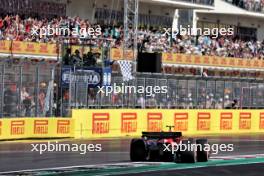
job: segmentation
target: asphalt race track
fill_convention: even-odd
[[[264,172],[264,135],[260,136],[256,136],[218,137],[214,136],[208,137],[211,144],[234,144],[234,151],[230,152],[221,152],[215,155],[212,155],[212,160],[208,164],[196,165],[195,164],[181,165],[172,163],[158,164],[157,165],[150,163],[146,165],[141,163],[131,165],[129,159],[129,151],[130,139],[118,139],[96,140],[50,140],[50,142],[56,143],[54,142],[69,144],[102,144],[102,152],[88,152],[82,155],[78,152],[48,152],[41,154],[38,152],[32,152],[32,144],[41,143],[46,143],[49,141],[22,141],[0,142],[0,175],[8,175],[8,171],[14,173],[9,175],[19,175],[19,172],[13,172],[16,171],[43,170],[53,168],[60,168],[60,171],[75,168],[84,168],[89,166],[90,170],[100,166],[101,175],[106,175],[112,173],[107,170],[114,165],[119,165],[119,172],[114,172],[110,175],[120,174],[127,175],[166,175],[174,173],[173,169],[176,164],[177,166],[177,173],[182,173],[178,175],[193,175],[197,176],[201,175],[205,176],[214,173],[214,175],[233,175],[231,176],[247,174],[250,176],[262,176]],[[121,172],[123,167],[135,168],[128,172]],[[88,175],[92,173],[94,174],[97,172],[87,172],[86,174],[83,171],[79,174],[74,174],[77,175]],[[134,174],[137,170],[145,173],[140,173]],[[247,172],[242,172],[243,169],[247,169]],[[78,169],[73,171],[78,173]],[[106,167],[105,165],[111,165]],[[162,168],[160,170],[156,168]],[[154,170],[150,168],[155,168]],[[129,169],[124,170],[129,171]],[[67,175],[66,173],[62,175]]]
[[[228,166],[224,166],[201,168],[190,169],[176,170],[172,170],[164,172],[165,171],[150,172],[146,172],[139,174],[124,174],[121,176],[166,176],[170,175],[189,176],[238,176],[262,176],[264,172],[264,163],[260,163],[262,164],[254,164],[242,165]]]

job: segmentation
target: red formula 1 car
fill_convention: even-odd
[[[130,147],[130,158],[132,162],[139,161],[168,161],[180,163],[188,163],[203,162],[207,162],[209,158],[209,154],[208,147],[209,145],[207,139],[198,139],[196,140],[191,138],[187,139],[183,139],[181,132],[142,132],[142,137],[138,139],[132,139]],[[207,149],[204,148],[207,147]]]

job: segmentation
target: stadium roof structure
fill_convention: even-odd
[[[195,10],[196,13],[205,13],[210,14],[227,15],[232,15],[236,16],[245,17],[259,18],[264,19],[264,13],[251,12],[241,8],[235,6],[229,3],[224,1],[225,0],[215,0],[215,8],[212,10]]]
[[[140,2],[148,3],[157,5],[162,6],[169,7],[173,7],[177,9],[209,9],[213,10],[214,8],[214,6],[207,5],[195,3],[190,2],[183,0],[140,0]]]

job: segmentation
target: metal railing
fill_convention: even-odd
[[[264,85],[263,80],[259,80],[246,78],[245,79],[231,78],[207,78],[188,76],[181,76],[157,74],[137,74],[136,79],[124,84],[122,80],[122,76],[117,74],[113,74],[112,79],[112,85],[127,86],[132,86],[136,87],[141,86],[145,87],[149,86],[153,87],[158,86],[156,87],[167,86],[167,93],[154,93],[148,96],[148,92],[131,92],[133,93],[125,92],[115,93],[115,92],[108,94],[100,92],[98,88],[87,88],[87,85],[76,84],[72,84],[69,90],[72,96],[68,99],[70,100],[68,104],[70,108],[93,108],[97,109],[108,108],[149,108],[178,109],[214,109],[237,108],[257,109],[264,108]],[[232,103],[237,100],[237,104],[233,108]]]
[[[5,63],[6,64],[0,64],[0,117],[37,117],[52,116],[54,113],[54,81],[55,69],[54,67],[50,67],[45,64],[40,64],[35,65],[29,64],[22,64],[18,65]]]
[[[135,87],[136,92],[127,91],[106,93],[107,92],[100,92],[97,86],[92,87],[86,83],[81,81],[77,82],[70,81],[66,86],[62,86],[61,80],[62,74],[59,66],[38,63],[34,65],[30,64],[6,64],[0,64],[0,117],[40,117],[63,116],[70,116],[72,108],[80,109],[129,108],[152,108],[175,109],[214,109],[235,108],[231,105],[235,99],[237,101],[236,108],[248,108],[255,109],[264,108],[264,84],[263,80],[259,80],[247,78],[221,78],[219,77],[205,78],[198,76],[169,75],[161,74],[146,74],[138,73],[132,81],[124,83],[121,75],[116,73],[112,73],[112,77],[111,86],[127,87],[131,86]],[[167,91],[158,93],[152,90],[156,87],[166,87]],[[69,74],[75,75],[74,71]],[[145,89],[140,91],[139,88]]]

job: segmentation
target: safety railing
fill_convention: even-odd
[[[127,87],[131,86],[137,89],[144,86],[144,91],[140,91],[106,92],[102,92],[96,87],[90,89],[88,85],[74,84],[70,85],[71,99],[69,97],[71,108],[86,108],[88,109],[93,108],[97,109],[108,108],[143,108],[182,109],[207,109],[248,108],[255,109],[264,108],[264,84],[261,80],[249,79],[227,78],[210,78],[194,77],[170,75],[154,74],[137,74],[136,78],[132,81],[124,83],[121,75],[113,74],[112,77],[112,86],[118,86],[123,87],[128,90]],[[167,90],[165,93],[157,93],[153,92],[155,87],[161,87],[165,86]]]
[[[0,64],[0,117],[36,117],[67,116],[71,116],[71,109],[92,109],[123,108],[139,108],[146,109],[151,108],[174,109],[214,109],[237,108],[246,108],[257,109],[264,108],[264,85],[263,80],[259,80],[247,78],[226,78],[214,77],[188,76],[157,74],[146,74],[140,73],[136,74],[134,80],[127,82],[123,82],[122,76],[117,73],[112,73],[111,78],[111,84],[107,85],[108,88],[104,87],[103,92],[99,89],[103,87],[103,72],[98,68],[68,68],[68,70],[64,70],[60,66],[50,65],[41,62],[34,65],[28,63],[20,64]],[[116,89],[123,88],[123,91],[114,91],[114,86]],[[111,86],[112,91],[105,91]],[[68,73],[65,76],[64,72]]]
[[[52,116],[54,113],[55,104],[54,103],[54,89],[57,87],[54,81],[55,69],[54,67],[50,67],[45,64],[36,65],[28,64],[20,64],[18,65],[5,63],[7,64],[0,64],[0,117],[39,117]]]

